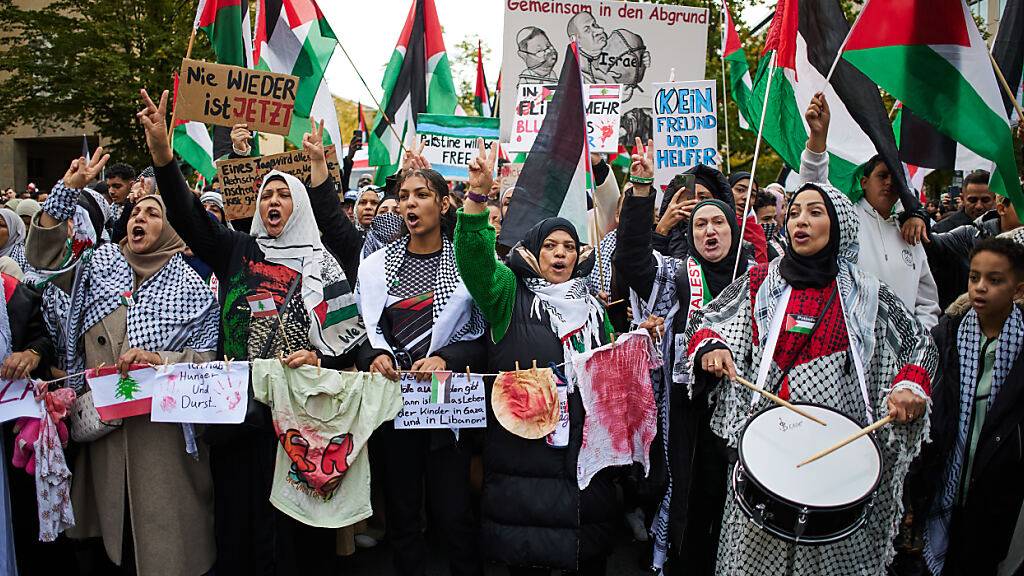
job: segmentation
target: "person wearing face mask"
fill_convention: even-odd
[[[312,364],[335,369],[351,367],[351,354],[366,336],[353,307],[354,297],[342,266],[325,248],[316,227],[309,196],[335,193],[322,146],[322,125],[305,134],[302,147],[310,159],[310,191],[294,176],[274,170],[264,177],[256,196],[256,211],[249,233],[231,230],[209,216],[200,200],[190,191],[172,156],[165,123],[168,93],[164,91],[157,106],[142,89],[143,110],[138,113],[152,157],[160,196],[167,205],[167,219],[197,257],[210,266],[218,278],[221,326],[217,355],[237,360],[280,358],[290,369]],[[271,492],[278,439],[267,406],[251,401],[243,424],[210,426],[204,436],[210,446],[212,471],[216,490],[217,574],[235,574],[327,570],[333,561],[335,530],[309,527],[274,507],[267,497]],[[268,299],[278,311],[273,315],[262,314]]]
[[[653,249],[651,229],[655,197],[651,186],[642,179],[653,177],[653,148],[638,148],[640,154],[634,156],[630,175],[639,178],[624,201],[618,229],[619,239],[613,258],[614,266],[631,290],[635,318],[663,317],[666,329],[661,345],[666,368],[656,370],[654,377],[659,411],[662,453],[668,464],[669,482],[654,525],[654,568],[661,569],[667,561],[698,574],[710,574],[713,570],[725,492],[727,458],[724,443],[712,434],[709,424],[711,411],[706,398],[689,398],[685,378],[686,348],[681,336],[685,333],[689,318],[710,302],[731,283],[737,253],[741,248],[740,229],[731,206],[722,200],[706,198],[693,206],[687,226],[688,255],[681,259],[662,255]],[[746,259],[740,269],[741,274],[748,268]]]
[[[459,211],[454,240],[456,260],[470,293],[491,325],[487,345],[487,373],[516,370],[516,364],[545,366],[565,363],[566,375],[571,379],[573,355],[595,348],[608,341],[607,318],[599,301],[590,294],[587,277],[594,264],[592,248],[581,246],[576,229],[565,218],[548,218],[537,223],[510,252],[507,265],[498,261],[495,253],[496,233],[488,222],[486,194],[490,187],[495,151],[486,151],[479,140],[480,155],[470,163],[469,192],[463,209]],[[568,395],[569,442],[562,448],[552,446],[544,439],[529,440],[511,433],[496,421],[489,402],[484,449],[484,483],[482,501],[482,541],[485,558],[508,566],[510,574],[549,574],[553,568],[591,575],[605,574],[607,555],[611,553],[613,525],[619,518],[610,468],[595,475],[586,489],[579,490],[576,473],[584,416],[580,390]]]
[[[743,377],[788,401],[816,403],[839,411],[863,427],[888,415],[896,420],[876,432],[881,458],[880,481],[870,517],[858,530],[838,542],[816,546],[791,545],[756,526],[737,506],[733,487],[729,484],[716,565],[717,574],[883,574],[894,553],[892,543],[901,518],[903,481],[910,464],[927,436],[930,382],[937,363],[937,351],[928,334],[887,286],[855,266],[859,221],[854,207],[842,193],[828,185],[804,184],[790,202],[786,227],[789,242],[783,257],[767,265],[757,265],[691,318],[687,331],[687,372],[693,397],[709,392],[716,401],[710,424],[713,432],[735,450],[748,416],[775,404],[732,380]]]
[[[16,212],[7,208],[0,208],[0,257],[6,256],[12,258],[22,270],[27,270],[27,262],[24,247],[26,235],[26,226]]]
[[[485,320],[461,281],[451,241],[451,206],[447,183],[417,151],[408,152],[398,182],[398,194],[405,235],[368,256],[360,265],[358,300],[369,338],[360,349],[358,367],[398,381],[399,370],[412,372],[418,380],[430,382],[433,370],[461,372],[482,366],[482,344],[477,341],[485,332]],[[426,502],[430,520],[445,537],[452,575],[483,575],[483,567],[475,541],[477,531],[471,508],[469,479],[470,451],[465,430],[460,437],[449,430],[399,430],[387,423],[378,431],[386,449],[384,453],[386,513],[396,572],[402,575],[424,575],[427,552],[420,512]]]

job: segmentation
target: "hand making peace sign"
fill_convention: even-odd
[[[310,187],[315,188],[327,180],[329,173],[325,153],[325,147],[323,143],[324,121],[321,119],[319,123],[311,116],[310,121],[311,126],[310,131],[305,133],[303,137],[302,144],[303,151],[308,155],[310,164]]]
[[[155,167],[162,167],[173,161],[173,152],[170,146],[165,118],[167,113],[168,91],[164,90],[161,95],[159,105],[154,103],[144,88],[140,92],[145,107],[136,114],[145,131],[146,140]]]
[[[470,191],[487,196],[493,183],[493,172],[497,156],[497,145],[495,142],[488,150],[482,137],[477,139],[477,143],[478,153],[477,157],[470,161],[468,165],[469,176],[468,179],[468,187]]]
[[[420,141],[412,146],[412,148],[406,151],[402,164],[402,172],[409,170],[431,169],[432,167],[429,161],[423,155],[423,151],[426,146],[425,142]]]
[[[654,149],[653,140],[648,140],[646,148],[638,136],[635,140],[636,153],[631,156],[630,177],[653,178],[654,174]],[[638,184],[634,183],[634,187],[639,186],[650,186],[650,184]]]
[[[92,156],[91,160],[87,161],[84,156],[72,161],[63,178],[64,185],[69,188],[74,189],[83,189],[88,183],[93,181],[100,172],[109,159],[109,154],[103,154],[103,147],[99,147]]]

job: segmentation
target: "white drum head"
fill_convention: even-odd
[[[796,504],[822,508],[843,506],[857,502],[872,492],[880,476],[881,460],[877,447],[871,439],[865,436],[816,461],[797,469],[797,464],[860,430],[860,426],[840,413],[818,406],[800,405],[801,409],[826,422],[829,426],[822,426],[784,407],[775,407],[762,412],[749,422],[740,441],[740,449],[746,474],[774,495]]]

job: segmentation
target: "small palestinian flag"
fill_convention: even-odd
[[[321,327],[325,329],[358,316],[358,311],[354,296],[346,279],[324,286],[324,301],[317,306],[314,311],[319,320]]]
[[[259,293],[246,297],[253,317],[260,318],[277,316],[278,312],[272,295],[268,293]]]
[[[133,296],[133,292],[129,290],[122,293],[120,297],[121,304],[127,307],[131,307],[135,305],[135,301]]]
[[[788,332],[810,335],[812,332],[816,322],[816,318],[812,316],[793,314],[787,314],[784,328]]]
[[[430,404],[443,404],[450,403],[451,399],[451,395],[452,371],[445,371],[443,372],[434,372],[431,376],[431,389]]]

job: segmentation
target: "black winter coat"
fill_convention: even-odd
[[[999,564],[1006,556],[1024,498],[1024,353],[1020,353],[1015,361],[986,417],[978,442],[967,493],[966,506],[954,513],[943,575],[976,575],[995,574]],[[926,446],[910,482],[916,510],[927,510],[928,514],[915,514],[922,522],[926,518],[945,483],[945,472],[949,456],[955,445],[960,407],[960,369],[956,338],[963,316],[943,316],[932,332],[940,353],[940,361],[932,392],[931,443]]]
[[[511,566],[538,566],[576,571],[578,563],[610,554],[615,523],[618,519],[616,494],[612,479],[613,470],[606,469],[596,475],[585,490],[578,490],[576,467],[582,440],[584,408],[578,391],[569,396],[570,431],[569,445],[564,448],[550,448],[544,439],[528,440],[512,434],[497,423],[490,402],[492,382],[487,384],[488,422],[485,439],[481,529],[485,558]],[[517,360],[524,368],[536,359],[538,367],[563,363],[562,345],[552,331],[547,317],[539,318],[530,314],[532,294],[521,280],[517,279],[515,301],[508,330],[500,342],[494,344],[488,336],[488,372],[513,371]]]

